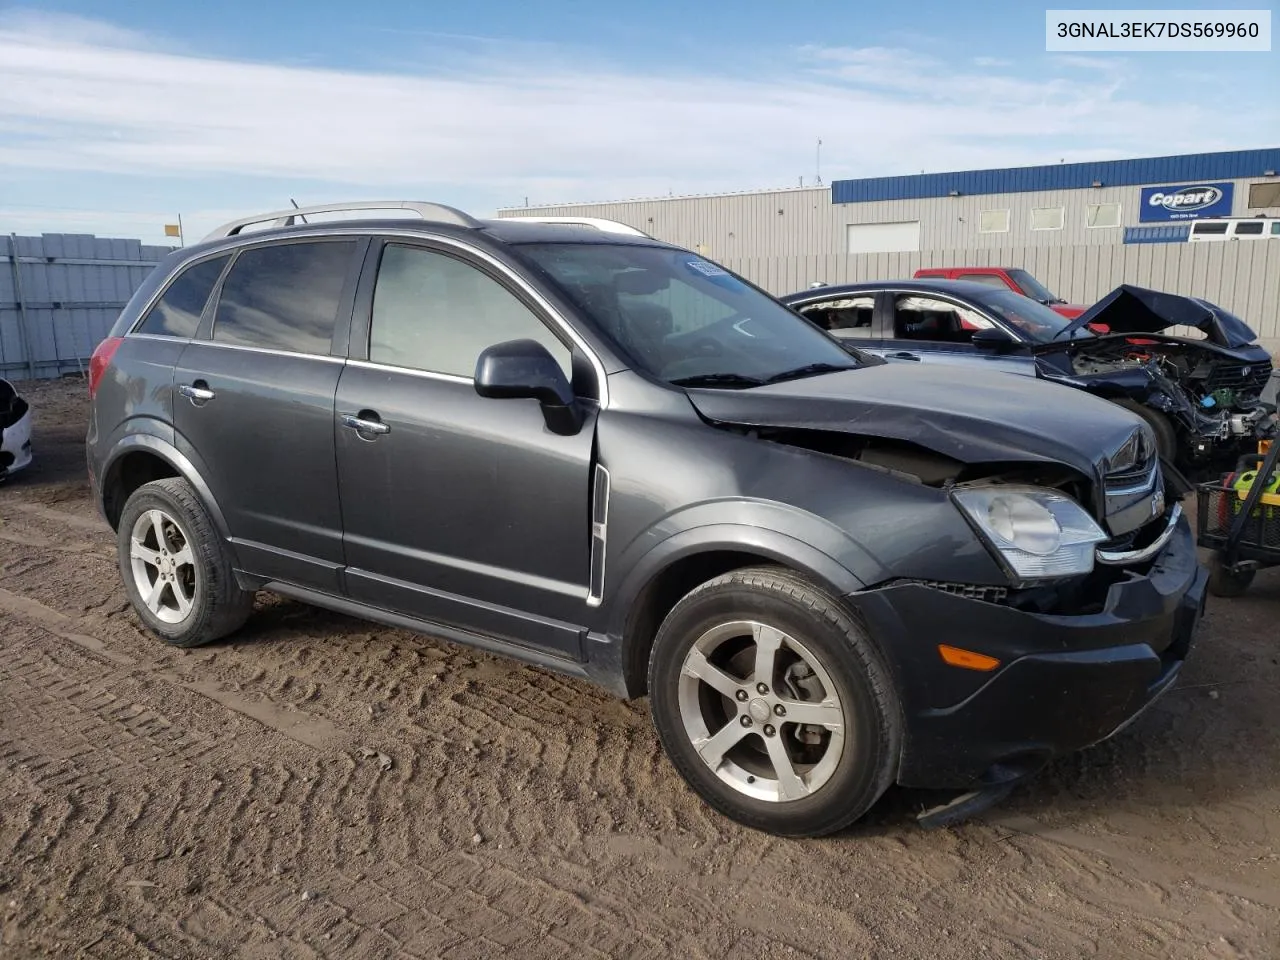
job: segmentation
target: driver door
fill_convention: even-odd
[[[589,583],[591,474],[596,406],[587,402],[583,429],[569,437],[549,432],[536,400],[490,400],[477,395],[473,379],[478,353],[496,343],[528,337],[543,343],[569,373],[572,351],[512,279],[449,248],[397,241],[372,247],[357,300],[349,361],[337,386],[335,431],[348,594],[357,601],[500,638],[571,659],[580,659]]]

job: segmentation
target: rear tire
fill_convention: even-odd
[[[187,482],[180,478],[165,478],[141,486],[126,500],[116,532],[120,570],[129,598],[146,627],[166,643],[180,647],[194,647],[216,640],[238,629],[252,612],[253,594],[238,588],[225,547],[201,501]]]
[[[649,690],[655,725],[665,750],[680,774],[708,804],[731,819],[760,830],[791,837],[819,836],[842,829],[865,814],[893,781],[901,749],[901,718],[889,670],[860,625],[833,596],[795,573],[762,566],[731,572],[697,587],[674,607],[658,631],[649,665]]]
[[[1224,598],[1233,598],[1243,595],[1252,583],[1256,574],[1255,568],[1234,573],[1224,564],[1220,553],[1215,552],[1209,562],[1208,590],[1212,595]]]

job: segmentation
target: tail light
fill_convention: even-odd
[[[123,338],[115,337],[108,337],[99,343],[92,355],[89,363],[88,382],[89,395],[91,399],[94,397],[101,378],[108,368],[115,353],[123,341]]]

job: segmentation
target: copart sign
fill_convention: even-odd
[[[1232,182],[1161,186],[1142,188],[1140,220],[1145,222],[1195,219],[1203,217],[1229,216],[1232,211]]]

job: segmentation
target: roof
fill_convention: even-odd
[[[1121,160],[963,171],[956,172],[834,181],[830,187],[834,204],[943,197],[956,193],[960,195],[977,195],[1091,188],[1095,182],[1107,187],[1162,184],[1260,177],[1280,170],[1280,148],[1261,149]]]

